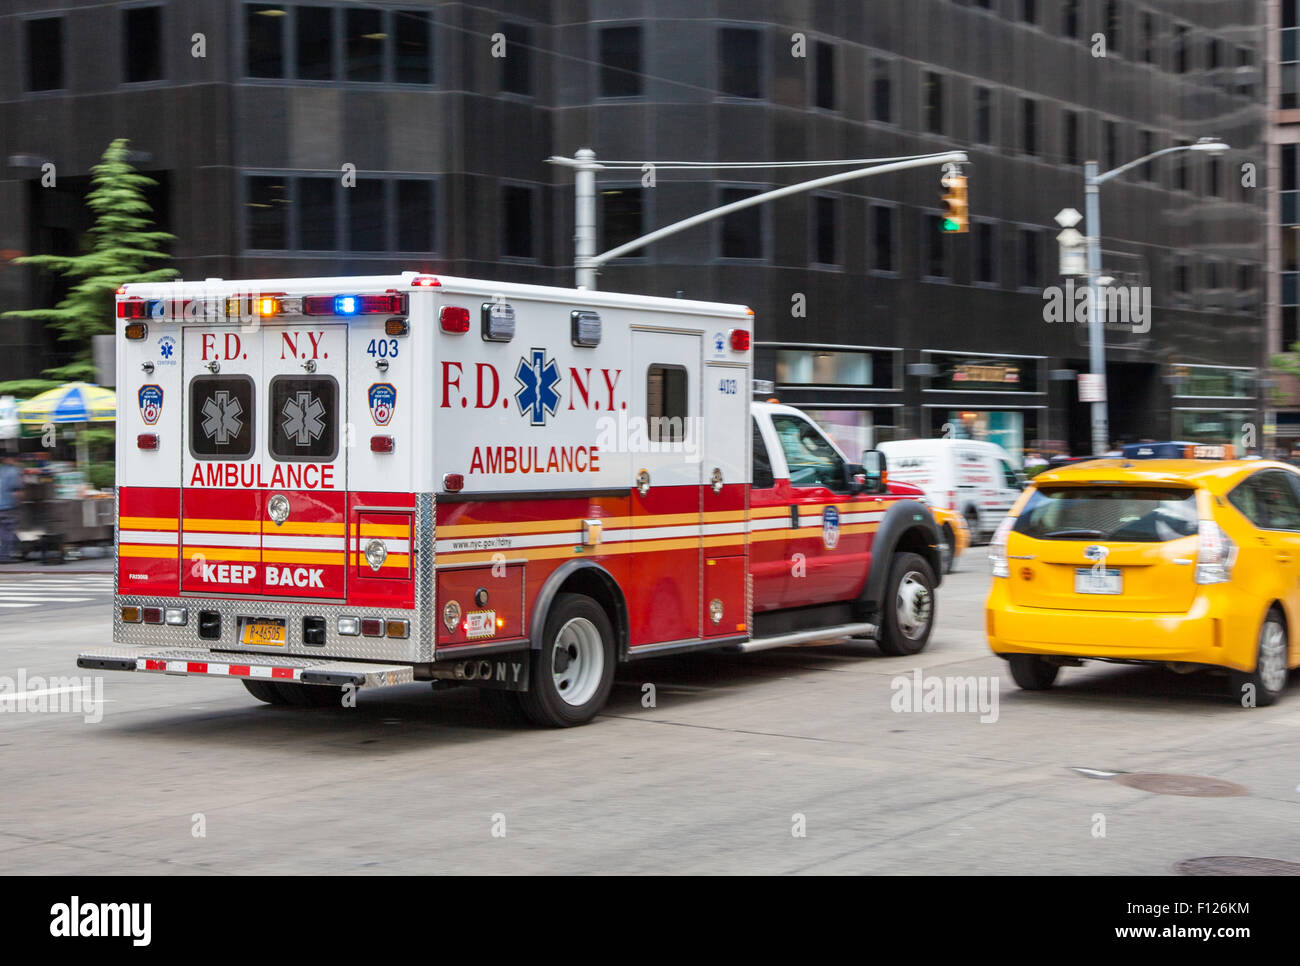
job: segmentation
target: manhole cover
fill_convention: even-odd
[[[1151,773],[1131,773],[1118,775],[1114,780],[1116,783],[1158,794],[1197,797],[1228,797],[1246,794],[1247,790],[1242,786],[1223,780],[1199,776]]]
[[[1183,875],[1206,876],[1255,876],[1259,875],[1280,876],[1293,876],[1300,875],[1300,863],[1267,858],[1244,856],[1209,856],[1185,860],[1175,864],[1174,871]]]

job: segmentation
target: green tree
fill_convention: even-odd
[[[56,307],[7,311],[4,318],[40,320],[57,330],[59,340],[78,344],[73,362],[43,370],[44,378],[30,378],[0,383],[0,393],[29,396],[71,380],[94,381],[92,335],[113,333],[115,322],[114,294],[124,283],[165,281],[179,274],[173,267],[150,267],[170,257],[161,247],[176,237],[152,227],[152,210],[144,197],[144,189],[157,183],[151,178],[136,171],[127,160],[127,139],[114,139],[92,170],[92,185],[85,202],[96,217],[82,254],[67,256],[42,254],[20,257],[15,262],[59,273],[72,281],[68,294]]]

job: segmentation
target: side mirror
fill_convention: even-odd
[[[883,492],[887,486],[887,469],[885,455],[877,450],[869,450],[862,453],[862,464],[867,489],[873,492]]]

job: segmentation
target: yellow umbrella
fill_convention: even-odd
[[[72,382],[44,392],[18,405],[17,409],[19,422],[27,424],[105,422],[115,421],[116,411],[116,399],[114,391],[83,382]]]

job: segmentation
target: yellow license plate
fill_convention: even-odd
[[[242,643],[246,645],[271,646],[283,646],[286,642],[285,621],[276,619],[261,619],[257,620],[246,620],[243,627]]]

